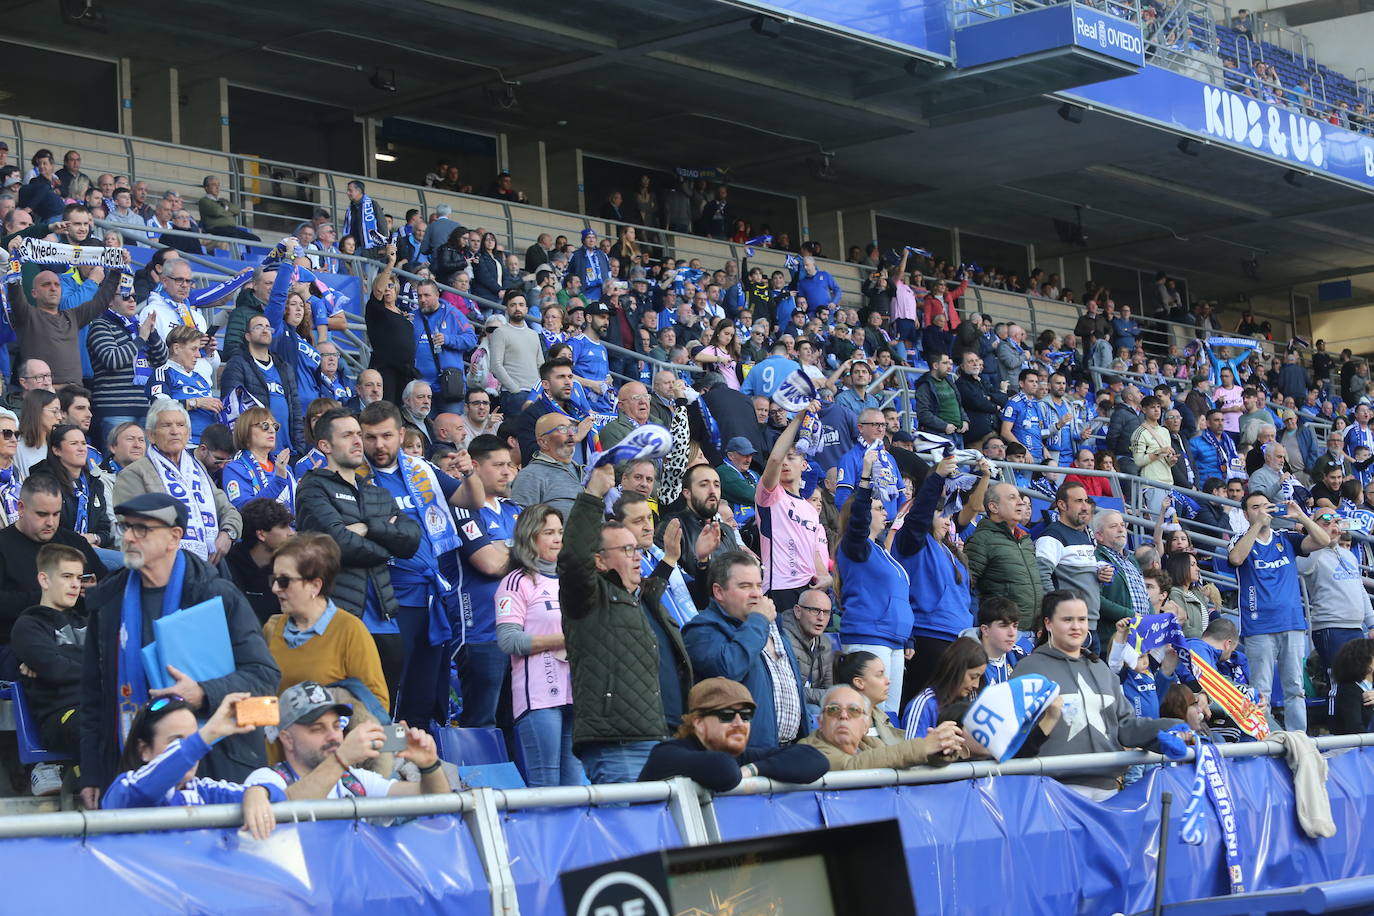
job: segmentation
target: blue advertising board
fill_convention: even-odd
[[[955,33],[956,63],[960,69],[1001,61],[1009,61],[1054,50],[1073,49],[1100,54],[1135,67],[1144,66],[1144,43],[1138,26],[1088,7],[1072,4],[1062,4],[1002,18],[975,19]]]
[[[1059,93],[1063,97],[1120,111],[1145,121],[1195,135],[1218,144],[1256,154],[1293,167],[1325,175],[1374,190],[1374,139],[1280,106],[1257,100],[1151,65],[1136,74],[1080,87]]]

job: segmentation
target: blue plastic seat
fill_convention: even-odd
[[[0,698],[9,698],[12,702],[15,717],[19,756],[22,763],[27,764],[68,761],[69,757],[62,753],[48,751],[42,748],[38,732],[38,724],[33,718],[20,683],[16,682],[11,684],[7,690],[0,690]]]
[[[481,787],[497,789],[520,789],[528,787],[515,764],[510,762],[458,767],[459,774],[466,785],[476,788]]]
[[[432,733],[436,736],[440,757],[461,768],[467,766],[481,766],[510,762],[502,732],[495,728],[469,728],[432,726]]]

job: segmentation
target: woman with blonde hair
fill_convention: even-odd
[[[290,447],[276,448],[281,426],[267,407],[253,407],[244,411],[235,421],[233,429],[234,443],[238,451],[222,470],[222,480],[226,496],[236,508],[240,508],[254,498],[275,499],[293,511],[296,481],[290,467]]]

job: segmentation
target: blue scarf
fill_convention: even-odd
[[[260,494],[269,483],[269,475],[261,466],[253,455],[248,450],[240,450],[235,456],[233,460],[241,465],[246,471],[253,488],[253,495]],[[276,501],[290,509],[294,503],[295,481],[289,474],[286,479],[286,484],[276,497]]]
[[[120,620],[117,681],[118,685],[118,732],[122,748],[134,715],[142,705],[148,701],[148,687],[142,659],[143,637],[142,579],[138,572],[129,569],[123,595]],[[179,609],[186,564],[184,552],[178,552],[164,594],[160,618]]]
[[[1242,894],[1246,891],[1241,860],[1234,798],[1227,780],[1222,759],[1216,748],[1200,734],[1196,744],[1196,766],[1195,777],[1184,813],[1179,837],[1187,845],[1200,845],[1207,841],[1207,823],[1203,815],[1204,799],[1210,798],[1222,830],[1223,845],[1226,853],[1228,878],[1232,894]]]
[[[0,471],[0,509],[3,513],[6,524],[12,524],[18,519],[18,506],[20,482],[16,466],[12,465]]]
[[[77,533],[84,534],[89,532],[89,498],[91,482],[88,473],[83,470],[73,483],[73,489],[76,500],[75,518],[73,527]]]
[[[147,344],[139,334],[139,322],[135,316],[126,316],[112,309],[108,309],[107,314],[112,321],[122,325],[137,348],[135,359],[133,365],[133,384],[140,388],[144,387],[151,376],[152,368],[147,357]]]
[[[372,247],[374,235],[379,234],[378,222],[373,202],[370,196],[364,194],[360,199],[360,206],[362,223],[361,232],[365,247]],[[343,226],[343,236],[354,235],[352,226],[353,208],[351,204],[346,208]]]
[[[696,400],[712,446],[719,452],[721,446],[721,431],[710,410],[703,395]]]
[[[426,462],[402,453],[398,455],[400,476],[406,487],[419,522],[436,558],[457,548],[459,544],[452,513],[448,509],[435,476]]]

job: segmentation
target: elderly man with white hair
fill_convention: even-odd
[[[148,410],[146,428],[149,441],[145,455],[121,470],[114,480],[114,503],[123,504],[142,494],[157,492],[169,494],[187,506],[188,522],[181,537],[181,549],[213,564],[226,553],[242,532],[242,520],[239,513],[195,457],[189,445],[191,428],[189,416],[180,402],[165,398],[154,401]]]
[[[435,441],[435,432],[433,424],[429,417],[432,407],[433,392],[430,384],[422,379],[415,379],[408,383],[402,391],[402,403],[401,408],[405,426],[416,429],[425,439],[428,446]]]
[[[1127,526],[1122,513],[1112,510],[1100,510],[1093,516],[1092,529],[1097,548],[1094,554],[1101,570],[1110,565],[1111,573],[1101,584],[1098,620],[1088,648],[1096,652],[1099,646],[1109,643],[1119,620],[1133,616],[1153,613],[1141,571],[1134,556],[1127,551]],[[1089,619],[1090,627],[1095,622]]]

